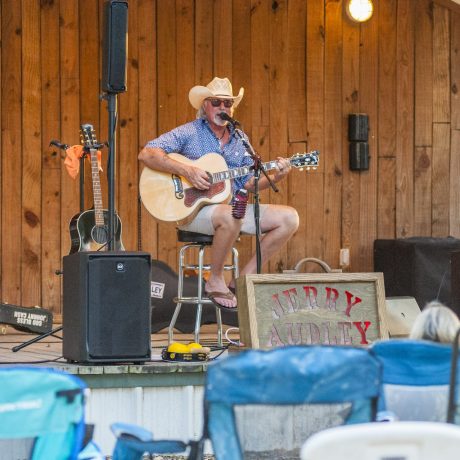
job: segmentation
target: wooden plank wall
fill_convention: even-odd
[[[371,20],[359,26],[345,17],[342,0],[129,0],[129,52],[127,65],[128,91],[118,97],[116,202],[123,225],[123,241],[127,250],[143,249],[175,268],[177,255],[175,232],[170,225],[156,223],[138,202],[138,179],[142,166],[138,164],[137,153],[148,140],[196,116],[186,97],[194,84],[206,84],[214,75],[232,78],[235,92],[242,86],[247,90],[236,115],[264,160],[316,148],[321,151],[319,170],[307,173],[294,171],[278,193],[263,191],[262,201],[294,205],[300,216],[300,230],[264,271],[275,272],[292,267],[302,257],[318,257],[338,268],[340,248],[349,248],[351,257],[350,271],[370,271],[373,266],[373,240],[417,236],[460,236],[460,6],[448,0],[374,0],[375,12]],[[99,140],[107,140],[108,113],[105,101],[99,99],[103,32],[103,0],[1,0],[0,20],[1,48],[1,77],[0,250],[0,300],[21,305],[40,305],[57,313],[61,312],[62,280],[56,273],[69,249],[68,221],[79,209],[79,182],[69,177],[63,164],[64,153],[48,143],[54,138],[71,145],[79,143],[79,123],[93,123]],[[347,114],[368,113],[370,121],[370,170],[356,173],[348,168]],[[243,264],[254,247],[253,238],[243,238],[239,245]],[[91,207],[90,168],[86,167],[85,207]],[[102,186],[107,204],[107,180],[103,173]],[[107,151],[103,151],[103,165],[106,172]]]

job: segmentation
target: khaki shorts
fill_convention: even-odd
[[[210,235],[214,235],[214,228],[212,222],[212,215],[217,205],[207,205],[202,208],[194,219],[189,224],[178,227],[182,230]],[[252,204],[248,204],[246,210],[245,216],[242,224],[241,233],[250,234],[255,234],[256,232],[254,217],[254,208]],[[269,205],[260,204],[260,222],[262,222],[263,216]]]

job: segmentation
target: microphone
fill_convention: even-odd
[[[243,219],[245,215],[248,199],[248,194],[247,190],[243,189],[238,189],[233,198],[232,209],[232,214],[233,218],[238,219]]]
[[[225,112],[222,112],[217,115],[221,118],[221,119],[228,122],[234,126],[240,126],[240,122],[235,119],[231,117]]]

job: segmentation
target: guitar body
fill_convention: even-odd
[[[103,210],[104,225],[100,226],[96,226],[95,214],[95,210],[87,210],[72,217],[69,226],[71,241],[70,255],[76,252],[99,251],[106,251],[109,249],[108,238],[108,223],[109,217],[108,210]],[[114,250],[124,251],[125,250],[121,240],[122,225],[118,215],[115,215]]]
[[[182,225],[191,221],[202,207],[206,205],[223,203],[231,199],[231,182],[227,180],[212,184],[209,190],[199,190],[195,188],[183,177],[154,170],[144,166],[140,179],[140,195],[143,204],[151,215],[160,221],[173,222]],[[220,155],[215,153],[209,153],[196,160],[191,160],[177,153],[171,153],[168,157],[185,164],[192,164],[212,174],[227,169],[227,165],[224,158]]]

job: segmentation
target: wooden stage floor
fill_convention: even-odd
[[[80,366],[79,364],[68,363],[62,356],[62,335],[61,331],[56,333],[56,336],[51,336],[44,338],[39,341],[29,345],[16,352],[12,352],[12,348],[38,336],[36,334],[24,333],[17,331],[10,326],[3,326],[0,332],[0,365],[26,364],[69,369],[70,368]],[[151,335],[152,353],[152,357],[151,362],[158,364],[161,360],[161,350],[167,345],[168,339],[168,332],[166,328],[161,331]],[[208,324],[202,326],[200,333],[200,341],[203,346],[207,346],[216,345],[217,339],[217,328],[215,324]],[[180,342],[189,343],[194,341],[193,333],[189,334],[184,334],[176,331],[174,334],[174,340]],[[229,338],[233,341],[237,341],[239,337],[237,329],[228,333]],[[223,346],[229,345],[229,342],[223,336]],[[229,327],[224,325],[223,331],[225,332]],[[146,362],[143,366],[148,366],[150,362]],[[55,328],[60,325],[54,325]]]

